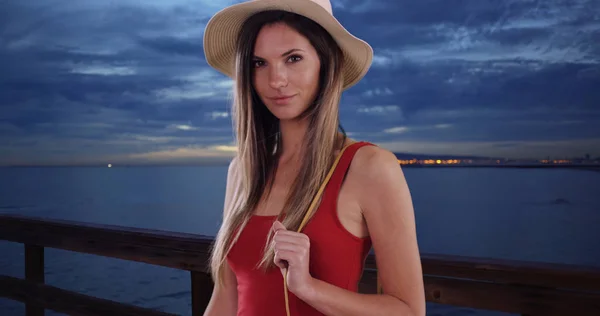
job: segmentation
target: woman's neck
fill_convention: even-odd
[[[299,163],[302,157],[304,157],[304,149],[302,146],[305,139],[308,128],[308,119],[303,121],[280,121],[280,134],[282,147],[279,162],[280,165],[292,163]],[[342,141],[343,136],[341,133],[337,133],[336,138],[336,143]]]
[[[282,147],[281,150],[280,163],[285,164],[292,161],[298,161],[300,156],[302,158],[303,145],[308,127],[308,120],[295,121],[280,121],[280,134]]]

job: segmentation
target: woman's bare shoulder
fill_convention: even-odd
[[[396,173],[401,169],[397,158],[393,152],[379,146],[374,146],[368,145],[360,148],[356,152],[351,165],[351,171],[358,176],[358,179],[367,181],[373,177],[377,177],[390,172]]]
[[[356,197],[367,226],[377,258],[378,271],[380,275],[385,293],[396,297],[404,301],[415,311],[425,311],[424,289],[418,242],[417,244],[415,216],[410,192],[400,165],[395,155],[390,151],[377,146],[363,146],[356,152],[352,167],[356,184],[360,189],[356,190]]]
[[[384,148],[377,146],[363,146],[357,150],[354,157],[349,170],[349,178],[351,173],[353,187],[360,188],[357,192],[356,198],[362,210],[363,214],[366,212],[377,213],[380,215],[390,212],[395,212],[399,207],[411,212],[412,208],[410,201],[410,194],[405,177],[397,158],[394,153]]]

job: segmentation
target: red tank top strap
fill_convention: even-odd
[[[360,141],[350,145],[344,152],[333,173],[324,194],[334,194],[331,196],[337,197],[339,191],[341,187],[343,181],[347,173],[349,167],[357,150],[364,146],[369,146],[367,145],[377,146],[369,142],[364,141]]]

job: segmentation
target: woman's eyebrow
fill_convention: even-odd
[[[294,48],[287,51],[282,54],[281,53],[281,57],[284,57],[298,51],[300,51],[304,52],[304,50],[298,48]],[[256,59],[262,60],[265,58],[259,57],[261,56],[254,55],[253,58]]]
[[[303,51],[303,50],[298,48],[295,48],[291,49],[281,55],[281,57],[284,57],[288,55],[293,53],[294,52],[299,51]]]

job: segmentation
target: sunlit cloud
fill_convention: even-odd
[[[209,98],[217,96],[216,92],[210,91],[205,91],[192,87],[177,87],[161,89],[156,92],[156,96],[161,99],[169,101],[191,100]]]
[[[393,58],[398,55],[391,54],[388,52],[384,52],[380,53],[378,52],[374,54],[372,64],[372,65],[375,69],[376,67],[383,68],[393,65],[394,61],[394,59]]]
[[[539,159],[540,152],[544,152],[551,157],[572,157],[575,153],[579,156],[589,153],[592,148],[599,148],[600,144],[600,138],[593,139],[582,139],[559,141],[483,141],[447,142],[425,141],[421,142],[407,141],[377,142],[377,145],[395,152],[427,154],[435,155],[442,153],[449,155],[461,155],[468,156],[476,154],[485,157],[493,157],[519,159]]]
[[[218,146],[213,146],[212,148],[218,151],[227,152],[237,152],[237,148],[236,146],[226,145],[216,145]]]
[[[193,131],[198,129],[198,128],[188,125],[183,124],[181,125],[171,125],[170,127],[178,130],[187,131]]]
[[[88,75],[114,76],[123,76],[136,74],[136,70],[134,68],[128,67],[101,66],[77,66],[72,69],[71,72],[74,73]]]
[[[212,120],[216,120],[220,119],[227,118],[230,116],[228,112],[218,111],[215,111],[207,113],[204,115]]]
[[[376,89],[371,89],[364,92],[363,94],[365,97],[382,96],[389,96],[394,94],[392,90],[388,88],[374,88]]]
[[[388,128],[381,131],[385,134],[404,134],[409,132],[412,133],[418,133],[429,130],[442,129],[448,129],[454,126],[451,124],[437,124],[433,125],[424,125],[404,126],[400,126]]]
[[[407,132],[409,129],[410,128],[403,126],[399,126],[401,127],[395,127],[386,129],[382,132],[386,133],[399,134]]]
[[[212,99],[227,100],[227,99],[231,93],[233,82],[231,79],[223,79],[222,76],[211,70],[206,70],[174,78],[174,80],[179,80],[183,83],[179,85],[160,89],[155,92],[155,95],[160,99],[170,101],[172,101],[206,99]]]
[[[218,146],[206,147],[193,147],[193,146],[149,152],[127,155],[122,158],[131,159],[139,159],[147,161],[163,161],[183,159],[212,157],[223,158],[230,158],[234,156],[236,151],[235,147],[226,145],[216,145]]]
[[[335,15],[335,10],[341,10],[352,13],[367,13],[372,11],[383,10],[388,9],[387,3],[381,1],[371,0],[356,1],[350,0],[332,0],[332,5]]]
[[[387,105],[383,106],[368,106],[370,107],[364,106],[360,107],[357,109],[357,113],[376,115],[396,115],[400,116],[401,114],[401,109],[399,106],[393,105]]]

